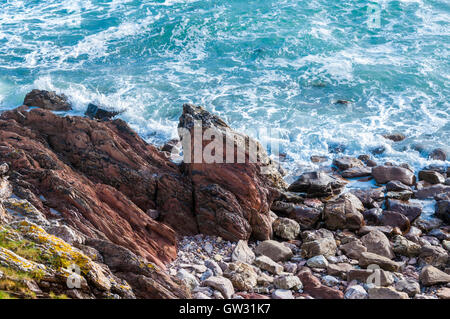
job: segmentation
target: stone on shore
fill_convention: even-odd
[[[282,276],[275,278],[273,282],[276,288],[281,289],[291,289],[298,290],[303,288],[303,286],[300,280],[297,276],[291,275],[284,275],[286,276]]]
[[[404,184],[410,186],[415,183],[415,178],[414,173],[407,169],[402,167],[396,166],[377,166],[372,168],[372,175],[375,179],[378,184],[385,184],[391,181],[399,181]]]
[[[232,261],[239,261],[251,264],[253,263],[255,259],[255,255],[253,251],[248,247],[247,241],[241,240],[239,240],[231,256]]]
[[[273,222],[272,227],[275,234],[280,237],[287,240],[295,240],[300,232],[300,226],[296,221],[292,219],[279,217]]]
[[[422,270],[420,274],[420,282],[425,286],[430,286],[438,284],[443,284],[450,283],[450,275],[442,271],[431,265],[426,265]]]
[[[386,203],[389,210],[398,212],[404,215],[412,222],[418,218],[421,215],[422,211],[422,206],[419,204],[415,204],[398,200],[392,199],[388,199]]]
[[[370,288],[368,291],[369,295],[369,299],[409,299],[409,297],[407,293],[401,292],[396,291],[393,287],[373,287],[375,288]]]
[[[341,291],[327,286],[322,284],[319,279],[312,274],[309,270],[303,270],[298,273],[298,276],[303,284],[303,288],[304,292],[315,298],[320,299],[344,299],[344,295]]]
[[[294,299],[293,295],[291,290],[281,289],[276,289],[271,295],[273,299]]]
[[[370,265],[377,265],[381,267],[382,269],[390,271],[397,271],[399,268],[399,264],[383,256],[368,252],[362,252],[359,261],[360,266],[365,268],[366,267]]]
[[[230,299],[234,293],[234,290],[232,282],[228,279],[223,277],[211,276],[213,277],[210,277],[204,281],[202,283],[203,286],[208,286],[220,291],[225,299]]]
[[[257,285],[257,280],[258,276],[257,274],[251,265],[238,261],[229,264],[227,270],[224,272],[224,276],[230,280],[235,288],[239,290],[245,291],[249,291]]]
[[[288,190],[293,192],[297,192],[306,193],[310,197],[326,197],[334,195],[340,193],[345,184],[343,181],[341,181],[334,177],[330,176],[324,172],[315,171],[313,172],[307,172],[303,174],[293,183],[289,186]]]
[[[352,282],[354,280],[364,283],[368,284],[370,283],[382,286],[388,286],[393,284],[395,280],[391,272],[380,269],[352,269],[348,271],[346,278],[348,282]]]
[[[381,231],[375,230],[367,234],[362,237],[361,241],[366,248],[368,252],[374,253],[391,259],[395,257],[394,253],[392,249],[391,244],[388,238]]]
[[[255,259],[255,265],[259,267],[260,269],[265,270],[273,274],[281,274],[283,271],[283,266],[282,266],[266,256],[260,256]]]
[[[361,213],[364,211],[364,207],[360,200],[354,195],[350,193],[345,193],[336,200],[327,202],[324,209],[324,217],[325,223],[329,229],[335,230],[336,229],[344,229],[357,230],[364,225],[364,218]]]
[[[359,259],[360,256],[362,252],[366,252],[367,250],[366,246],[363,245],[359,239],[355,239],[355,240],[347,242],[339,247],[348,257],[355,259]]]
[[[276,262],[281,261],[286,261],[290,259],[293,255],[292,250],[288,247],[281,243],[273,240],[267,240],[262,242],[256,247],[255,252],[257,254],[266,256]]]

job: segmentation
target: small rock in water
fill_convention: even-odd
[[[443,149],[437,148],[430,153],[429,157],[432,159],[436,160],[445,161],[447,159],[447,155],[445,151]]]
[[[406,137],[404,134],[400,133],[393,133],[389,134],[384,134],[383,137],[387,139],[391,140],[395,142],[403,141]]]

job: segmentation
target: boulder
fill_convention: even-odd
[[[361,241],[366,248],[368,252],[374,253],[391,259],[395,257],[395,256],[388,238],[381,231],[375,230],[367,234],[362,237]]]
[[[402,167],[396,166],[377,166],[372,168],[372,175],[375,179],[378,184],[383,184],[387,183],[391,181],[399,181],[404,184],[410,186],[415,183],[415,178],[414,173],[407,169]]]
[[[377,188],[379,189],[354,189],[350,190],[350,193],[354,195],[360,200],[364,207],[369,208],[376,208],[381,207],[383,201],[385,197],[385,195],[382,188]]]
[[[443,284],[450,283],[450,275],[438,269],[431,265],[426,265],[422,270],[420,274],[420,282],[425,286],[430,286],[439,284]]]
[[[410,219],[409,221],[408,217],[399,212],[395,211],[384,210],[382,212],[378,222],[378,225],[385,226],[389,226],[393,228],[397,227],[404,233],[408,232],[411,226]]]
[[[437,185],[427,186],[429,187],[424,187],[415,191],[414,194],[415,198],[420,199],[432,199],[441,194],[448,193],[450,193],[450,186],[439,184],[435,184]]]
[[[389,181],[386,185],[386,190],[389,192],[398,192],[407,191],[411,191],[411,187],[408,186],[399,181],[395,181]]]
[[[356,158],[347,156],[343,156],[345,157],[340,157],[333,160],[333,165],[334,165],[338,168],[343,171],[353,168],[360,168],[364,167],[364,163],[360,160]]]
[[[419,255],[421,251],[421,246],[416,243],[409,240],[402,236],[398,235],[394,237],[393,244],[393,250],[396,254],[410,257],[414,257]]]
[[[273,201],[279,194],[279,189],[286,187],[280,171],[260,144],[248,136],[235,132],[221,119],[201,107],[190,104],[184,104],[178,127],[183,149],[186,175],[191,179],[195,196],[195,213],[198,226],[200,232],[209,235],[217,235],[227,240],[247,240],[251,236],[258,240],[265,240],[270,238],[272,234],[271,222],[269,212]],[[226,145],[222,144],[226,139]]]
[[[179,279],[187,286],[192,290],[196,288],[199,284],[198,280],[195,276],[184,269],[180,269],[177,273],[177,278]]]
[[[55,111],[67,111],[72,109],[72,108],[67,98],[64,94],[58,95],[53,91],[40,90],[34,89],[26,95],[23,104],[27,106],[33,107],[37,107],[48,110]]]
[[[345,170],[341,173],[342,177],[347,178],[353,178],[370,176],[371,174],[371,168],[369,167],[353,167]]]
[[[334,177],[330,176],[324,172],[318,171],[314,171],[312,172],[307,172],[303,174],[293,183],[289,186],[288,190],[294,192],[299,192],[306,193],[308,197],[326,197],[339,194],[345,185],[344,181],[341,181]]]
[[[346,290],[345,295],[345,299],[368,299],[368,294],[362,285],[352,285]]]
[[[419,204],[414,204],[407,202],[397,200],[393,199],[388,199],[386,203],[389,211],[395,211],[400,213],[404,215],[408,218],[410,222],[412,222],[420,216],[422,212],[422,206]]]
[[[335,256],[337,248],[335,238],[318,238],[320,239],[304,242],[301,247],[302,251],[302,257],[309,258],[320,255],[327,256]]]
[[[441,174],[440,173],[433,170],[420,170],[418,174],[419,180],[422,180],[427,182],[431,184],[443,184],[445,181],[445,177]]]
[[[294,220],[299,224],[302,229],[314,229],[320,220],[322,214],[322,210],[320,209],[300,204],[301,205],[294,205],[292,210],[289,211],[288,217]]]
[[[436,293],[437,296],[441,299],[446,299],[446,300],[450,299],[450,288],[442,287],[444,288],[440,288]]]
[[[276,262],[279,261],[286,261],[290,259],[293,255],[291,249],[279,242],[272,240],[267,240],[262,242],[256,247],[255,252],[257,254],[266,256]]]
[[[350,193],[345,193],[336,200],[327,202],[324,209],[324,217],[325,223],[329,229],[347,229],[356,230],[364,225],[364,219],[362,214],[361,214],[364,210],[363,204],[361,202],[357,197]]]
[[[347,273],[353,269],[353,267],[351,264],[347,263],[340,263],[332,264],[330,263],[327,268],[327,272],[328,274],[333,276],[337,276],[343,279],[347,279]]]

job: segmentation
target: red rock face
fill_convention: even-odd
[[[225,122],[200,107],[188,104],[184,104],[183,109],[183,114],[180,119],[179,128],[189,131],[190,135],[183,140],[183,134],[180,134],[185,155],[190,152],[191,163],[186,164],[186,170],[193,183],[195,198],[195,211],[200,232],[205,234],[218,235],[228,240],[236,240],[253,238],[261,240],[270,239],[272,232],[269,210],[273,200],[278,194],[277,187],[284,187],[281,175],[268,158],[264,150],[259,155],[259,160],[255,163],[250,161],[249,147],[243,147],[251,142],[257,143],[247,136],[234,132]],[[196,148],[194,139],[195,135],[194,121],[201,121],[198,131],[204,134],[208,129],[224,137],[239,136],[244,143],[231,142],[229,149],[234,151],[232,163],[227,162],[227,147],[224,145],[220,153],[212,153],[222,159],[224,163],[216,162],[211,163],[200,155],[200,161],[195,160],[200,149],[200,154],[204,154],[205,150],[213,140],[200,139],[200,148]],[[236,154],[244,154],[242,163],[238,163]],[[270,174],[262,173],[265,168]]]
[[[192,210],[192,191],[191,184],[168,159],[154,147],[146,143],[122,121],[101,122],[79,117],[60,117],[47,110],[39,109],[28,110],[25,106],[15,110],[4,112],[0,117],[0,160],[9,164],[13,173],[11,177],[15,193],[28,200],[48,215],[61,214],[66,222],[89,237],[107,239],[116,244],[123,246],[162,267],[176,256],[176,234],[172,228],[153,219],[145,213],[148,209],[159,210],[163,221],[172,226],[180,233],[192,234],[197,232],[197,225]]]

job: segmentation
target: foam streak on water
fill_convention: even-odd
[[[235,128],[251,133],[254,127],[270,127],[278,130],[282,142],[281,151],[287,154],[288,162],[296,166],[307,165],[310,155],[326,155],[337,146],[344,145],[346,154],[357,155],[382,147],[386,152],[376,156],[383,160],[409,163],[419,167],[433,162],[426,159],[429,152],[435,147],[449,148],[450,128],[449,120],[450,36],[450,4],[444,0],[381,1],[381,29],[369,29],[367,23],[367,3],[347,0],[319,0],[303,1],[181,0],[147,1],[124,0],[32,1],[7,0],[0,2],[0,110],[20,105],[26,92],[33,88],[50,89],[66,93],[74,104],[76,113],[82,113],[90,101],[125,111],[122,116],[148,141],[159,143],[176,136],[176,127],[182,103],[189,102],[202,105],[221,116]],[[393,143],[382,138],[382,133],[399,131],[409,137],[403,142]],[[333,104],[336,99],[352,100],[350,105]]]

